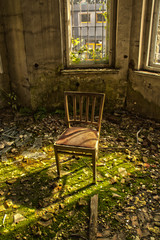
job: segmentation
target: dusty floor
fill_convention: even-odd
[[[101,134],[99,160],[97,164],[98,174],[98,181],[97,185],[94,189],[99,195],[98,229],[97,240],[127,240],[131,239],[156,240],[160,239],[160,179],[160,123],[150,120],[131,115],[122,111],[109,115],[104,115]],[[36,122],[35,117],[18,114],[14,116],[8,111],[1,113],[0,120],[0,148],[1,164],[2,168],[11,164],[13,166],[17,164],[28,172],[37,166],[31,166],[38,158],[43,168],[49,167],[53,167],[52,175],[56,180],[56,175],[54,153],[52,144],[65,128],[65,123],[62,116],[48,114],[41,120],[36,114]],[[1,215],[0,224],[0,239],[6,239],[10,231],[14,231],[19,223],[25,221],[28,215],[24,217],[25,211],[20,215],[16,215],[21,213],[19,205],[25,202],[25,206],[37,209],[33,214],[41,209],[45,210],[45,215],[39,214],[42,218],[38,224],[43,227],[51,227],[54,220],[54,215],[46,215],[48,212],[47,208],[51,202],[50,198],[31,200],[27,195],[27,191],[32,193],[29,180],[23,172],[20,179],[21,187],[14,185],[17,180],[17,176],[9,176],[2,182],[3,186],[0,191],[0,211]],[[69,234],[62,232],[60,223],[57,230],[51,232],[46,236],[36,225],[35,234],[32,228],[32,234],[26,232],[25,235],[21,233],[12,235],[17,239],[87,239],[88,231],[88,222],[86,226],[81,226],[82,231],[78,231],[76,227],[69,230]],[[48,185],[55,193],[63,188],[63,182],[57,184],[50,179],[47,186],[41,186],[40,190],[46,191]],[[76,188],[75,192],[79,192],[79,188],[78,182],[83,178],[81,174],[76,181]],[[32,177],[34,183],[39,188],[40,180],[35,179],[34,173]],[[78,204],[85,207],[89,202],[78,200]],[[19,199],[18,205],[16,193],[21,192],[24,197]],[[67,173],[71,170],[68,162],[64,169]],[[108,182],[106,195],[101,194],[106,190],[104,184],[105,180]],[[73,218],[73,209],[69,209],[69,215]],[[65,196],[59,193],[58,197],[63,199]],[[58,209],[65,208],[61,202]],[[67,190],[73,186],[68,183]],[[12,216],[13,220],[9,220],[9,216]],[[16,222],[16,227],[11,225]],[[129,168],[127,164],[132,164]],[[5,220],[7,225],[5,230]],[[9,224],[12,226],[10,230]]]

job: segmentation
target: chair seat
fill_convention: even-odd
[[[96,147],[96,144],[98,140],[98,133],[96,130],[92,130],[88,128],[76,127],[72,127],[65,130],[65,131],[56,142],[56,144],[60,145],[75,146],[77,147],[94,148]]]

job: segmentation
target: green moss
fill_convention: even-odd
[[[4,193],[0,202],[2,206],[7,199],[12,199],[13,205],[0,212],[0,221],[2,225],[4,214],[8,214],[4,226],[0,227],[0,233],[3,239],[25,239],[37,239],[51,239],[57,235],[57,239],[75,239],[70,237],[70,233],[79,233],[87,238],[89,219],[89,205],[91,196],[98,193],[99,199],[98,211],[99,213],[99,221],[104,222],[111,221],[115,207],[121,206],[125,200],[127,195],[136,193],[137,189],[144,183],[149,189],[153,183],[153,179],[149,178],[147,174],[137,169],[137,164],[127,159],[128,154],[120,152],[108,153],[100,152],[99,156],[97,171],[98,181],[96,185],[92,185],[92,167],[90,158],[72,158],[68,161],[64,161],[67,158],[61,154],[62,167],[61,165],[63,175],[61,179],[57,181],[55,170],[55,161],[53,166],[53,158],[38,160],[29,159],[26,161],[22,161],[17,164],[11,158],[7,164],[0,162],[1,190]],[[45,227],[38,223],[43,215],[48,212],[52,213],[52,223]],[[17,224],[13,224],[13,215],[18,212],[22,214],[27,219]],[[111,226],[117,229],[122,227],[120,223],[113,219]],[[118,190],[114,192],[120,196],[118,199],[113,197],[113,187]],[[123,167],[126,171],[126,175],[122,176],[119,171]],[[116,175],[116,180],[114,184],[112,182]],[[120,183],[122,179],[126,179],[124,183]],[[46,147],[46,151],[51,147]],[[48,152],[49,156],[52,153]],[[82,205],[80,199],[82,199]]]

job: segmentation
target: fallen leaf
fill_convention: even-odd
[[[18,213],[14,215],[14,223],[19,223],[17,222],[24,221],[26,218],[24,216],[19,213]]]
[[[119,198],[121,198],[121,196],[115,193],[112,193],[112,197]]]
[[[126,175],[128,174],[125,168],[121,167],[122,168],[118,168],[118,171],[122,177],[128,176]]]
[[[110,190],[113,191],[117,191],[117,189],[113,187],[111,187]]]
[[[47,221],[38,221],[38,224],[44,227],[46,227],[52,224],[52,219],[51,219]]]
[[[11,199],[7,199],[9,200],[6,200],[4,204],[5,204],[5,207],[8,208],[14,205],[13,204],[13,203]]]
[[[5,211],[6,210],[4,206],[5,205],[0,205],[0,212]]]
[[[150,168],[150,164],[146,163],[144,163],[143,166],[147,168]]]

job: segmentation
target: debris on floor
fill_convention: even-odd
[[[60,159],[62,167],[62,178],[58,180],[57,176],[53,144],[56,139],[65,130],[65,122],[60,116],[48,114],[41,120],[34,120],[32,116],[25,116],[17,115],[16,118],[8,112],[1,114],[0,125],[0,239],[57,239],[62,240],[89,239],[89,225],[90,215],[89,213],[90,199],[98,195],[98,204],[97,227],[95,239],[100,240],[155,240],[160,239],[160,134],[160,123],[147,119],[132,115],[124,111],[120,111],[110,115],[104,115],[102,125],[99,149],[99,158],[97,162],[97,185],[92,185],[92,176],[91,159],[62,155]]]

